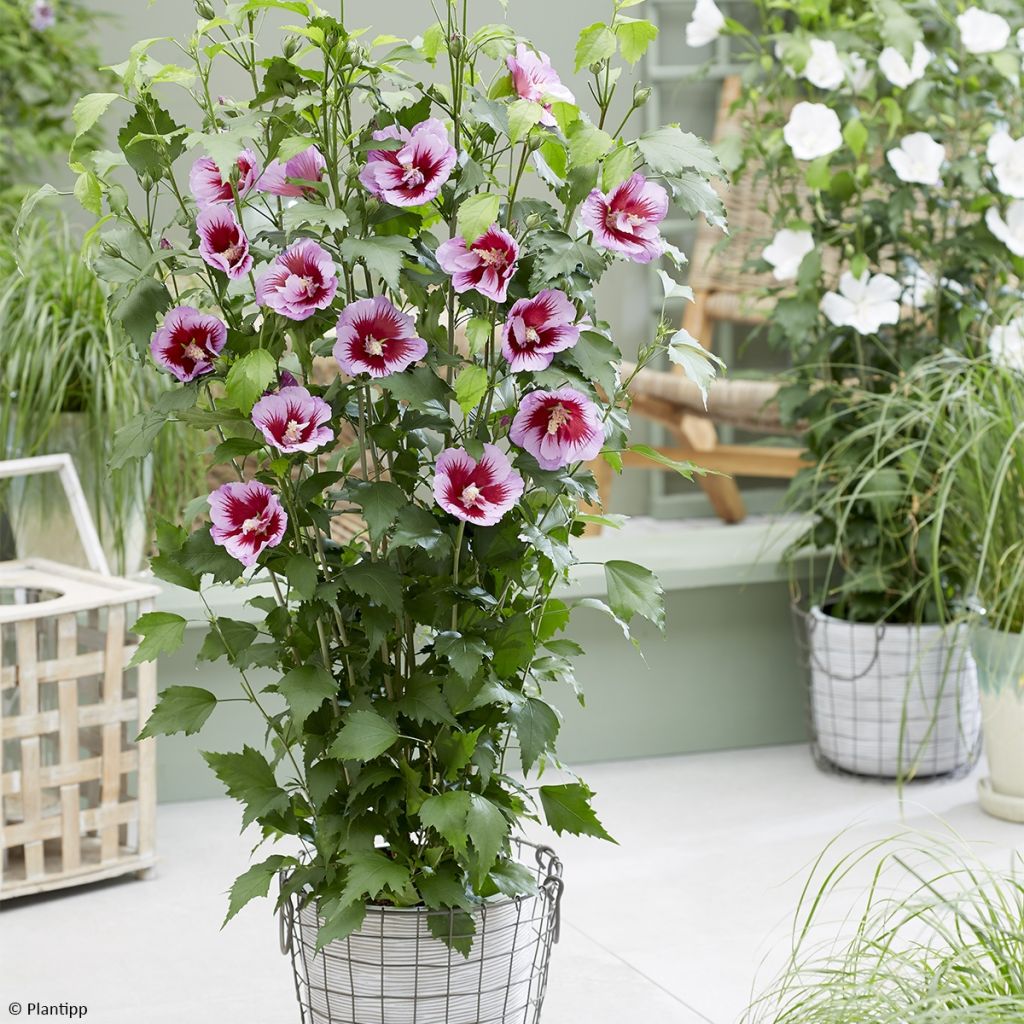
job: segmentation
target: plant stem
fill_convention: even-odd
[[[460,520],[455,540],[453,558],[453,588],[458,587],[461,553],[466,524],[466,520]],[[457,631],[458,627],[458,602],[456,597],[453,606],[451,624],[452,631]]]

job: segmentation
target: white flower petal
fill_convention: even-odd
[[[798,160],[813,160],[830,154],[840,148],[842,144],[841,124],[838,115],[830,108],[822,104],[803,101],[795,105],[783,131],[784,139]]]
[[[919,41],[914,43],[910,64],[898,50],[890,46],[885,47],[879,57],[878,65],[883,74],[892,85],[905,88],[922,78],[933,54]]]
[[[803,258],[814,249],[814,240],[811,232],[804,230],[782,229],[775,234],[772,241],[763,251],[763,257],[773,268],[773,277],[779,281],[791,280],[796,277]]]
[[[836,46],[832,40],[810,39],[810,55],[803,70],[803,77],[817,87],[826,90],[837,89],[845,80],[845,71]]]
[[[690,22],[686,25],[686,42],[688,46],[695,48],[706,45],[716,40],[725,26],[725,18],[713,0],[697,0]]]
[[[965,11],[955,19],[965,49],[971,54],[983,54],[997,52],[1006,48],[1010,35],[1010,27],[1007,21],[998,14],[988,12],[974,6]]]

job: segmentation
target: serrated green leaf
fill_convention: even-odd
[[[384,481],[375,483],[351,482],[348,486],[347,491],[351,498],[361,509],[373,542],[380,540],[388,531],[400,511],[410,506],[408,497],[401,487],[393,483]]]
[[[437,680],[427,676],[414,676],[406,686],[405,693],[398,702],[397,707],[400,713],[418,724],[427,723],[457,725]]]
[[[478,193],[463,200],[459,205],[457,220],[457,231],[468,243],[472,243],[497,222],[500,209],[500,197],[487,193]]]
[[[368,598],[398,615],[402,610],[403,592],[402,579],[395,570],[384,564],[364,561],[345,569],[343,573],[343,580],[347,587],[355,593]]]
[[[394,895],[398,895],[408,886],[410,879],[409,869],[376,850],[351,854],[344,859],[348,867],[348,873],[342,900],[346,901],[355,899],[374,900],[386,889],[390,890]]]
[[[221,657],[226,657],[233,662],[252,644],[258,633],[257,627],[253,623],[224,617],[217,617],[209,630],[197,657],[201,661],[214,661]]]
[[[665,624],[664,591],[656,575],[644,567],[627,561],[612,560],[605,563],[608,605],[617,616],[628,623],[637,615],[641,615],[664,631]]]
[[[296,199],[283,210],[283,226],[289,235],[306,225],[326,228],[332,231],[343,231],[349,226],[349,218],[344,211],[302,199]]]
[[[424,825],[437,831],[448,844],[463,856],[466,852],[468,839],[467,830],[467,819],[471,806],[470,793],[462,791],[452,791],[432,796],[425,800],[419,811],[419,816]]]
[[[523,772],[528,772],[537,761],[541,755],[553,748],[560,726],[560,721],[553,708],[544,701],[533,697],[529,697],[519,703],[513,704],[509,709],[509,718],[515,731],[519,743]]]
[[[569,154],[572,165],[586,166],[596,162],[613,148],[615,142],[609,134],[588,121],[581,119],[574,122],[570,127],[568,133]]]
[[[605,829],[598,819],[590,804],[593,793],[583,783],[571,783],[557,786],[541,786],[539,791],[542,805],[548,825],[558,834],[587,835],[615,842]]]
[[[606,60],[615,54],[617,47],[617,40],[615,35],[604,23],[595,23],[584,29],[578,39],[575,52],[575,71],[578,73],[592,64]]]
[[[207,690],[191,686],[173,686],[163,690],[157,704],[139,735],[138,740],[160,735],[173,735],[180,732],[187,736],[198,733],[217,705],[217,698]]]
[[[682,368],[685,374],[699,389],[706,408],[710,385],[717,376],[716,366],[724,366],[719,357],[705,348],[685,330],[681,329],[675,333],[669,342],[667,352],[670,360]]]
[[[658,28],[649,21],[620,18],[616,24],[615,33],[619,42],[622,58],[630,64],[635,64],[643,57],[651,43],[656,39],[659,33]]]
[[[657,173],[678,174],[685,170],[693,170],[703,175],[718,176],[722,174],[721,165],[710,146],[694,134],[682,131],[678,125],[669,125],[646,133],[637,140],[637,146],[646,163]]]
[[[682,461],[673,459],[654,448],[644,444],[632,444],[628,450],[636,453],[651,461],[675,472],[687,480],[692,480],[695,474],[700,472],[699,467],[692,461]]]
[[[534,126],[538,124],[544,115],[544,107],[539,103],[525,99],[517,99],[508,108],[509,138],[514,144],[523,140]]]
[[[254,899],[266,897],[272,882],[286,862],[294,863],[293,859],[278,855],[273,855],[262,862],[252,866],[235,880],[230,892],[229,907],[223,924],[225,925],[246,905]]]
[[[349,238],[342,243],[341,252],[344,259],[348,261],[362,260],[372,275],[383,279],[391,290],[397,290],[400,285],[400,275],[405,259],[411,254],[411,243],[409,239],[397,236],[377,236],[363,239]]]
[[[129,665],[133,666],[156,659],[161,653],[172,653],[183,644],[187,620],[179,615],[166,612],[150,612],[140,617],[131,628],[131,632],[141,635],[143,639]]]
[[[469,838],[477,855],[474,871],[476,885],[480,887],[494,865],[509,833],[509,823],[498,806],[479,794],[470,794],[470,801],[466,821],[466,827]]]
[[[488,387],[489,380],[487,372],[481,365],[467,365],[459,373],[454,384],[456,400],[463,413],[467,414],[477,406],[486,394]]]
[[[388,750],[398,738],[398,731],[394,725],[375,712],[363,709],[350,712],[347,716],[341,730],[331,747],[331,756],[344,760],[359,761],[369,761]]]
[[[360,929],[365,919],[367,905],[365,900],[358,900],[339,906],[337,901],[328,901],[321,908],[324,922],[318,930],[315,949],[320,950],[330,943],[343,940]]]
[[[241,753],[220,753],[204,752],[203,756],[220,781],[225,785],[228,795],[244,805],[243,828],[261,816],[277,811],[284,811],[289,805],[289,795],[278,786],[272,767],[260,752],[246,745]]]
[[[72,111],[72,117],[76,130],[72,145],[84,134],[91,129],[114,101],[119,98],[119,94],[98,92],[84,95],[76,102]]]
[[[451,551],[451,540],[433,515],[419,506],[410,504],[401,510],[397,518],[395,531],[391,539],[392,548],[405,547],[414,547],[419,548],[436,557],[446,556]]]
[[[484,658],[492,655],[492,649],[480,638],[449,632],[439,634],[435,639],[435,649],[440,656],[445,657],[459,676],[468,681],[474,678],[482,663]]]
[[[290,670],[281,680],[278,685],[279,691],[286,700],[295,720],[300,726],[311,713],[319,708],[324,701],[336,695],[338,691],[338,684],[330,674],[320,666],[304,665]]]
[[[610,339],[593,331],[582,331],[578,343],[566,353],[568,360],[576,365],[588,379],[598,383],[607,395],[615,394],[617,385],[618,369],[621,353]]]
[[[254,349],[241,357],[229,369],[225,383],[226,398],[231,405],[248,415],[256,402],[277,376],[277,363],[271,352],[265,349]]]
[[[602,190],[608,193],[631,176],[636,159],[636,152],[633,146],[620,146],[605,156],[602,165]]]

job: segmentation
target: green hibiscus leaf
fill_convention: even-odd
[[[394,724],[373,711],[367,710],[350,711],[340,732],[331,747],[331,756],[344,760],[357,761],[369,761],[388,750],[398,738],[399,734]]]
[[[166,612],[151,612],[140,617],[131,628],[132,632],[141,635],[143,639],[129,665],[133,666],[156,659],[160,654],[174,652],[183,644],[187,620],[179,615]]]
[[[656,575],[645,567],[626,561],[612,560],[605,563],[608,604],[615,615],[628,624],[638,613],[663,631],[665,626],[664,591]]]
[[[588,787],[581,783],[541,786],[539,792],[542,805],[548,825],[558,834],[586,835],[615,842],[605,829],[598,819],[590,804],[593,794]]]
[[[528,697],[520,703],[513,704],[509,710],[509,716],[519,742],[522,765],[524,772],[528,772],[543,753],[553,748],[561,724],[557,713],[547,702],[533,697]]]
[[[273,855],[262,862],[251,867],[235,880],[230,892],[229,908],[223,924],[225,925],[246,905],[254,899],[267,897],[272,882],[285,864],[295,864],[294,859],[279,855]]]
[[[338,685],[334,678],[322,667],[311,665],[304,665],[291,670],[281,679],[278,688],[287,701],[294,718],[299,725],[326,700],[336,695],[338,691]]]
[[[264,815],[285,810],[289,804],[288,794],[277,783],[272,767],[260,752],[246,745],[241,753],[221,753],[204,752],[203,756],[219,780],[224,784],[229,796],[244,804],[243,827]]]
[[[172,735],[183,732],[186,736],[198,733],[217,705],[217,698],[206,689],[190,686],[172,686],[161,692],[159,701],[139,735],[138,740],[160,735]]]

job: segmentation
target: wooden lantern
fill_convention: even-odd
[[[155,664],[129,665],[138,643],[127,631],[140,615],[151,609],[158,587],[111,576],[69,455],[55,455],[0,463],[0,479],[53,471],[60,474],[91,569],[82,570],[37,557],[0,564],[0,900],[72,886],[133,872],[140,875],[153,865],[156,791],[154,740],[134,741],[156,700]]]

